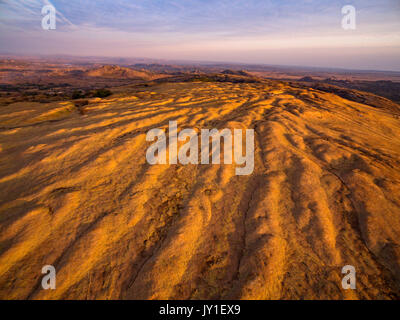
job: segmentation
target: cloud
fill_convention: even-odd
[[[2,26],[3,32],[7,32],[7,30],[14,31],[18,30],[22,32],[33,30],[40,31],[41,27],[41,21],[43,17],[41,11],[45,5],[54,5],[50,0],[4,0],[0,2],[0,25]],[[74,24],[67,18],[64,15],[56,6],[56,17],[58,26],[74,26]]]

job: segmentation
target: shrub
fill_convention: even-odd
[[[72,94],[72,99],[79,99],[84,97],[84,95],[82,91],[80,90],[74,90]]]
[[[86,105],[88,105],[89,101],[87,100],[78,100],[74,102],[75,106],[78,108],[80,108]]]
[[[74,102],[75,107],[76,107],[81,115],[87,114],[86,113],[86,111],[84,107],[85,106],[89,104],[89,101],[87,100],[78,100]]]
[[[104,98],[109,96],[113,93],[110,90],[106,89],[97,89],[94,93],[94,95],[95,97]]]

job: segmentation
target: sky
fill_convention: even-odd
[[[288,65],[400,71],[400,0],[394,0],[187,0],[14,0],[0,0],[0,53],[35,54],[63,54],[81,56],[127,57],[162,59],[233,62],[278,65]],[[41,8],[49,3],[57,9],[56,30],[43,30]],[[347,4],[356,8],[356,30],[346,30],[342,28],[342,8]]]

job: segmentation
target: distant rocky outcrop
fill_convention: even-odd
[[[150,80],[158,77],[156,75],[150,72],[143,70],[136,70],[129,68],[119,66],[115,65],[104,65],[97,68],[91,69],[86,72],[86,75],[92,77],[115,78],[135,78],[135,79],[139,78],[145,80]]]

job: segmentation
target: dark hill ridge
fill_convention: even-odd
[[[232,70],[228,69],[221,72],[223,74],[232,75],[247,76],[251,76],[251,74],[250,74],[244,70]]]
[[[343,98],[356,102],[361,103],[375,107],[381,109],[385,109],[389,111],[396,116],[400,116],[400,105],[397,103],[391,100],[369,92],[361,91],[353,89],[345,88],[334,85],[328,83],[320,82],[315,82],[306,86],[318,90],[326,92],[333,93]]]

